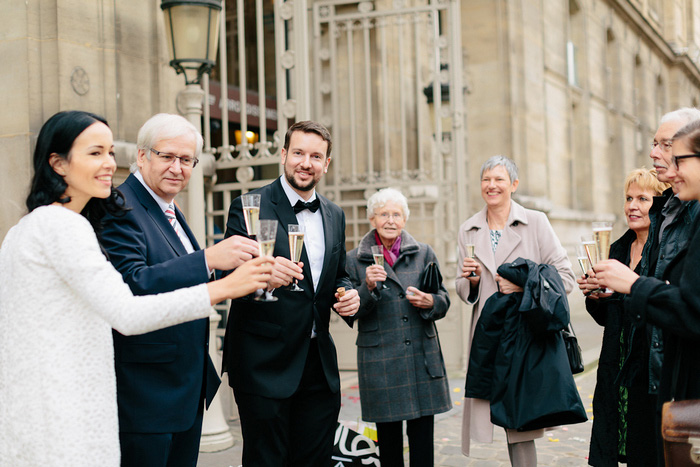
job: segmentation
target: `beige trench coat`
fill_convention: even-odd
[[[483,306],[487,299],[498,290],[495,280],[498,266],[521,257],[539,264],[545,263],[553,265],[559,272],[568,294],[572,291],[575,285],[575,277],[567,255],[544,213],[524,208],[512,200],[510,213],[495,253],[491,250],[491,243],[485,208],[462,224],[458,232],[459,262],[456,283],[457,294],[468,304],[473,305],[469,339],[466,358],[468,364],[472,337]],[[468,456],[470,448],[470,438],[482,442],[493,442],[493,426],[490,420],[490,407],[487,400],[466,398],[464,402],[462,440],[462,452]],[[466,244],[475,244],[475,256],[482,266],[481,279],[476,290],[472,290],[469,280],[461,277],[461,261],[466,255]],[[544,436],[544,430],[536,430],[521,432],[506,429],[508,443],[514,443],[532,440]]]

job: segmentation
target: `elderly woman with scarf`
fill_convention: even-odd
[[[355,316],[359,330],[357,339],[359,384],[363,420],[376,423],[382,467],[403,466],[403,421],[406,421],[409,446],[410,466],[432,467],[434,455],[433,437],[434,415],[448,411],[451,407],[447,377],[436,328],[434,322],[446,315],[450,303],[447,291],[442,284],[436,294],[424,293],[418,289],[420,275],[430,262],[438,263],[431,246],[417,241],[403,229],[410,213],[405,196],[395,189],[387,188],[375,193],[368,201],[368,216],[373,229],[360,240],[359,247],[348,253],[346,269],[361,298],[360,310]],[[382,245],[385,262],[384,266],[374,265],[371,246]],[[381,288],[378,283],[384,283],[387,288]]]

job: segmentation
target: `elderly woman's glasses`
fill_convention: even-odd
[[[697,154],[679,155],[675,156],[677,155],[672,156],[672,161],[676,169],[680,168],[679,167],[678,161],[681,159],[700,157],[700,153],[695,153]]]
[[[158,157],[164,164],[171,165],[175,162],[176,159],[179,159],[181,166],[189,168],[194,168],[198,162],[198,159],[190,156],[178,156],[174,154],[158,151],[150,147],[150,151],[157,155]]]
[[[399,220],[403,218],[403,214],[401,213],[393,213],[383,212],[377,215],[377,217],[378,217],[385,221],[390,219]]]

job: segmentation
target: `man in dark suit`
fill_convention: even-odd
[[[330,308],[344,317],[353,316],[359,307],[359,295],[352,287],[345,269],[345,219],[343,210],[315,191],[315,187],[330,164],[331,138],[327,129],[318,123],[305,121],[294,124],[287,132],[281,157],[285,173],[272,183],[253,192],[261,195],[260,219],[275,219],[279,221],[274,253],[276,264],[269,284],[278,300],[274,302],[255,301],[250,297],[232,302],[224,345],[224,369],[228,374],[239,410],[243,439],[243,465],[247,467],[268,466],[326,467],[331,465],[333,438],[340,406],[340,384],[335,346],[329,332]],[[287,229],[290,224],[304,225],[305,231],[301,268],[291,261]],[[225,237],[246,234],[241,199],[237,198],[230,207]],[[290,291],[286,287],[295,277],[304,292]],[[342,297],[335,290],[342,286],[347,290]]]
[[[137,170],[119,187],[131,209],[125,217],[109,218],[103,233],[103,242],[111,261],[136,295],[160,293],[208,282],[214,269],[230,270],[257,255],[257,244],[248,238],[233,237],[204,250],[200,249],[181,212],[174,203],[175,196],[186,186],[202,148],[202,138],[193,125],[179,115],[158,114],[147,121],[139,131],[138,140]],[[115,360],[122,466],[167,467],[196,465],[205,399],[207,407],[216,393],[220,381],[208,354],[208,319],[203,319],[136,336],[124,336],[114,330]]]

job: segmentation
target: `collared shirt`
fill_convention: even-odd
[[[151,195],[163,212],[169,207],[169,204],[154,192],[145,182],[141,173],[137,170],[134,174],[135,177]],[[188,254],[192,253],[195,251],[192,243],[185,233],[181,225],[180,228],[176,231]],[[205,263],[204,265],[209,275],[214,271],[209,268],[205,257],[204,259]],[[178,221],[176,219],[176,224],[180,225]]]
[[[303,225],[305,229],[304,244],[309,260],[314,290],[317,290],[323,266],[325,254],[325,244],[324,229],[321,208],[314,213],[307,209],[295,214],[299,225]],[[280,177],[282,186],[291,206],[295,205],[298,200],[312,202],[317,196],[314,189],[311,196],[308,200],[304,200],[289,184],[284,175]]]
[[[660,244],[661,242],[665,228],[669,226],[674,220],[680,211],[682,206],[682,203],[676,194],[672,194],[666,202],[662,209],[661,214],[663,218],[663,221],[660,227],[658,240]]]

